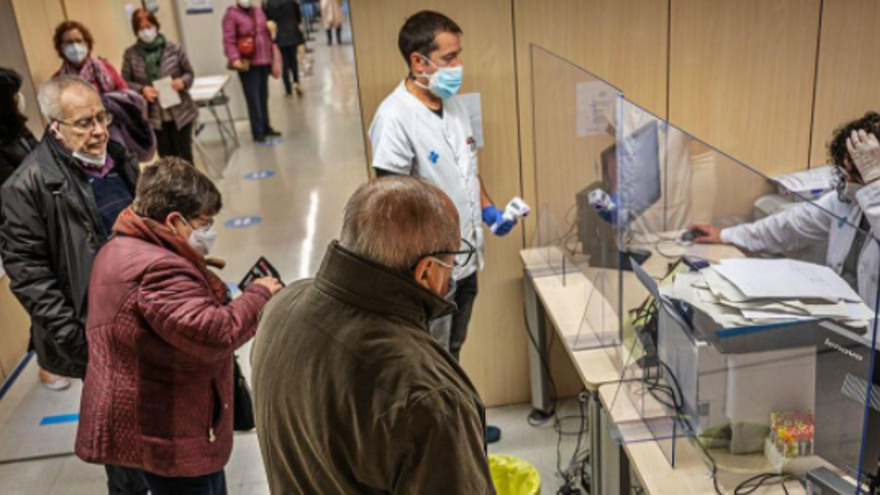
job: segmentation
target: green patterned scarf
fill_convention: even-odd
[[[160,65],[162,56],[166,43],[164,36],[160,34],[151,44],[147,44],[139,40],[137,43],[138,48],[145,60],[146,64],[146,69],[148,77],[152,82],[160,78]]]

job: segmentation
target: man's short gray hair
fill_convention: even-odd
[[[61,95],[70,88],[77,87],[99,94],[93,85],[86,80],[76,75],[61,75],[47,82],[41,86],[38,97],[39,104],[42,115],[49,121],[56,120],[62,120],[65,118],[61,104]]]
[[[343,230],[340,241],[342,247],[368,260],[397,271],[408,271],[424,256],[440,252],[459,251],[461,243],[458,213],[450,198],[441,190],[425,181],[410,177],[386,177],[362,186],[350,199],[345,209]]]

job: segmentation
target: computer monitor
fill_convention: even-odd
[[[626,227],[661,199],[660,154],[658,132],[658,121],[654,120],[641,127],[601,153],[603,180],[606,184],[608,194],[618,199],[618,227]]]

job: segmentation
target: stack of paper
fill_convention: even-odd
[[[725,327],[732,327],[788,321],[819,319],[832,319],[853,327],[865,327],[875,314],[845,281],[827,267],[793,260],[734,259],[722,260],[721,264],[702,270],[698,273],[678,274],[671,285],[661,291],[670,298],[681,300],[711,316],[717,323]]]

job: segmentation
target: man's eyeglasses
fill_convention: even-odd
[[[458,251],[444,251],[432,253],[424,256],[421,258],[430,257],[434,257],[440,264],[449,268],[456,268],[468,265],[476,252],[476,248],[473,244],[462,238],[462,248]],[[453,265],[449,265],[436,258],[441,256],[453,256],[455,257]],[[412,269],[416,269],[414,265]]]
[[[105,112],[101,112],[93,117],[89,117],[78,119],[72,122],[56,119],[55,122],[71,127],[81,132],[86,133],[90,132],[95,129],[96,126],[101,125],[102,127],[106,127],[112,124],[113,120],[113,115]]]

